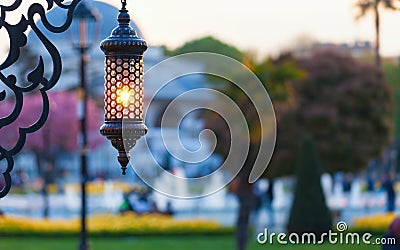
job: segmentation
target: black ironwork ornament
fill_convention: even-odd
[[[7,33],[9,41],[9,49],[5,60],[0,66],[0,83],[4,85],[3,91],[0,90],[0,108],[9,98],[13,98],[15,104],[12,111],[7,115],[3,117],[0,116],[0,130],[6,126],[13,125],[21,113],[24,102],[24,95],[38,89],[42,97],[43,105],[41,114],[36,122],[27,127],[19,128],[18,142],[11,148],[7,149],[0,144],[0,162],[5,161],[6,165],[5,171],[1,173],[4,178],[0,183],[4,183],[3,187],[0,186],[0,198],[5,197],[11,189],[11,172],[14,166],[14,158],[22,149],[25,143],[27,134],[32,133],[40,129],[45,123],[49,113],[49,100],[46,92],[56,85],[61,75],[62,65],[60,54],[57,49],[52,43],[37,26],[34,18],[39,16],[43,24],[44,28],[53,33],[60,33],[66,31],[71,24],[74,11],[77,5],[81,0],[73,0],[65,5],[64,0],[46,0],[47,8],[38,3],[31,3],[28,9],[27,15],[22,15],[17,24],[11,24],[6,20],[7,16],[18,9],[22,5],[22,0],[16,0],[9,6],[0,5],[0,29],[4,29]],[[27,86],[19,86],[17,77],[13,74],[6,75],[4,72],[12,66],[21,57],[21,48],[27,46],[27,37],[25,33],[29,27],[40,40],[51,57],[52,63],[52,69],[49,77],[44,75],[45,67],[42,56],[39,56],[37,65],[26,77],[26,81],[30,84]],[[67,17],[64,23],[59,26],[55,26],[49,22],[46,16],[46,9],[49,10],[55,6],[67,10]],[[5,89],[9,90],[6,93]],[[24,104],[29,106],[29,103]]]

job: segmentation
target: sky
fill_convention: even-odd
[[[361,20],[355,22],[355,16],[357,12],[354,7],[355,0],[337,0],[333,1],[321,0],[305,0],[299,1],[293,0],[289,1],[255,0],[238,1],[232,0],[204,0],[200,1],[182,0],[148,0],[144,1],[134,0],[128,0],[128,6],[133,18],[141,28],[146,38],[150,44],[163,44],[173,48],[180,45],[189,40],[207,35],[212,35],[242,49],[252,51],[264,56],[276,54],[298,42],[299,37],[310,37],[323,42],[353,42],[357,40],[374,40],[374,25],[373,16],[369,15]],[[382,15],[381,41],[382,54],[386,56],[396,56],[400,54],[400,33],[398,27],[400,23],[400,12],[391,12],[385,11]],[[107,0],[106,2],[118,6],[120,1],[116,0]]]
[[[276,55],[281,51],[291,47],[298,43],[302,37],[308,37],[323,42],[351,43],[355,41],[374,40],[374,27],[373,16],[369,15],[359,21],[355,20],[356,11],[354,7],[355,0],[337,0],[333,1],[321,0],[305,0],[299,1],[293,0],[289,1],[255,0],[238,1],[232,0],[204,0],[200,1],[184,0],[128,0],[128,8],[131,12],[131,16],[140,28],[146,39],[150,45],[166,45],[170,48],[174,48],[192,39],[212,35],[243,50],[251,51],[262,57],[269,55]],[[381,22],[381,47],[383,56],[400,56],[400,33],[398,29],[400,22],[400,12],[383,11]],[[103,0],[103,1],[119,7],[120,0]],[[0,0],[0,4],[4,4],[13,0]],[[0,47],[6,46],[4,40],[0,42]],[[4,36],[4,31],[0,30],[0,36]],[[22,1],[29,4],[29,0]]]

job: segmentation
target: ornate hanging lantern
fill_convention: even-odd
[[[100,47],[105,54],[105,96],[104,101],[105,117],[105,121],[100,130],[101,134],[107,138],[118,151],[118,160],[121,165],[123,175],[126,174],[127,165],[130,159],[129,152],[135,145],[137,140],[146,134],[147,130],[143,120],[143,107],[144,95],[143,91],[144,73],[143,54],[147,49],[147,44],[130,25],[130,17],[126,8],[126,0],[122,0],[122,6],[118,18],[119,25],[114,29],[109,37],[102,41]]]

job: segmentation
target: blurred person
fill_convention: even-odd
[[[267,191],[262,189],[260,186],[259,182],[256,182],[253,186],[253,190],[255,198],[254,203],[253,211],[254,211],[256,215],[259,213],[262,208],[264,204],[263,204],[265,200],[264,197],[267,194],[263,192]]]
[[[15,173],[12,178],[13,180],[13,185],[18,188],[25,188],[25,185],[28,181],[28,176],[23,169],[17,169]]]
[[[382,184],[382,188],[386,191],[387,195],[387,212],[394,212],[395,210],[395,199],[396,197],[394,187],[394,183],[392,178],[390,174],[386,174],[383,180]]]
[[[54,169],[53,165],[50,163],[46,163],[43,170],[43,175],[44,186],[51,184],[54,184],[55,180],[55,176]]]
[[[151,209],[150,213],[161,213],[158,208],[156,203],[153,201],[151,203]]]
[[[137,200],[132,204],[133,210],[135,212],[138,214],[141,214],[150,213],[153,211],[154,207],[153,205],[154,205],[149,198],[148,194],[146,193],[142,194],[141,194]]]
[[[231,183],[229,189],[234,193],[235,193],[239,202],[239,208],[238,215],[236,223],[236,242],[238,250],[245,250],[249,239],[249,231],[248,224],[249,226],[250,215],[256,203],[256,199],[253,190],[253,184],[249,183],[246,177],[242,175],[236,177]]]
[[[121,205],[120,204],[119,212],[121,213],[125,213],[131,211],[133,211],[133,208],[129,198],[130,193],[124,193],[123,196],[123,201]]]
[[[353,178],[352,174],[348,173],[346,175],[345,173],[345,177],[344,175],[342,186],[343,184],[343,192],[347,193],[351,191],[352,181],[353,183]]]
[[[67,181],[68,171],[65,169],[61,169],[59,177],[56,182],[57,182],[58,192],[59,194],[63,194],[65,193],[65,189],[64,189],[67,182],[66,179]]]
[[[270,222],[270,226],[273,227],[275,225],[274,214],[273,206],[274,194],[274,181],[272,178],[269,182],[268,188],[266,194],[266,203],[267,209],[269,213]]]
[[[369,192],[371,192],[375,191],[375,183],[374,178],[372,174],[368,174],[367,181],[367,191]]]
[[[48,163],[45,164],[43,171],[43,185],[41,191],[43,196],[44,202],[44,206],[43,217],[47,219],[49,216],[50,211],[50,207],[48,191],[48,187],[50,184],[54,184],[55,178],[54,168],[52,164],[48,162]]]
[[[400,250],[400,217],[396,217],[389,227],[388,231],[387,232],[384,236],[385,239],[394,238],[395,240],[395,244],[382,244],[382,250]]]
[[[253,188],[254,202],[250,216],[250,224],[254,226],[252,227],[258,228],[260,222],[259,220],[261,211],[264,206],[266,198],[266,189],[262,187],[262,185],[260,181],[258,181],[254,183]]]
[[[172,215],[171,216],[174,214],[173,205],[172,207],[172,202],[169,200],[168,200],[166,205],[166,209],[164,213],[168,215]]]

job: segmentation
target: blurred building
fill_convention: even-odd
[[[311,56],[315,52],[328,50],[335,51],[343,53],[350,54],[355,58],[368,58],[374,56],[374,47],[372,43],[368,41],[357,41],[353,43],[325,43],[315,42],[299,46],[293,49],[293,54],[295,57],[302,58]]]

